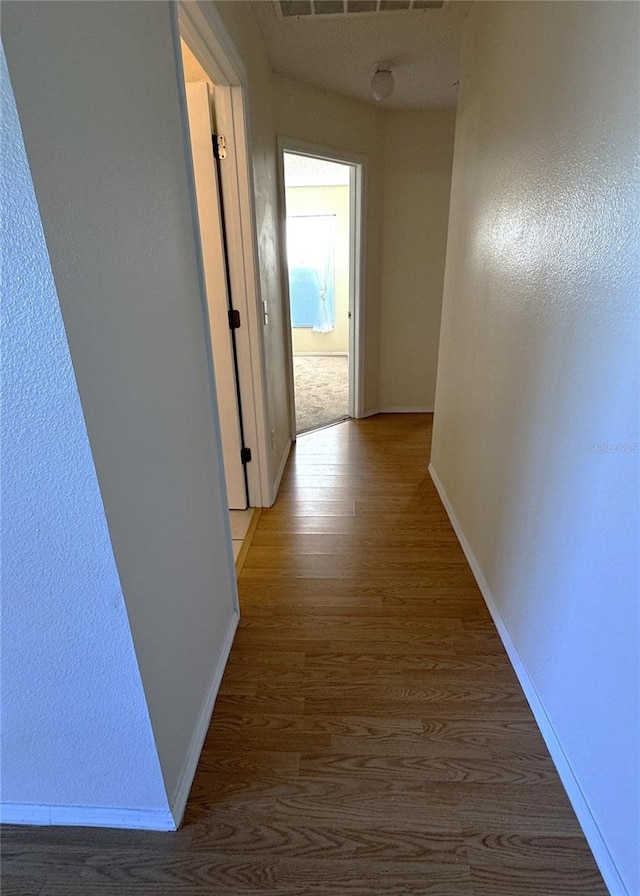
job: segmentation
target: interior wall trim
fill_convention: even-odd
[[[287,369],[289,388],[290,422],[292,439],[296,434],[292,337],[288,269],[285,249],[287,241],[286,228],[286,189],[284,167],[284,154],[289,153],[321,159],[352,167],[350,179],[350,265],[349,306],[351,317],[349,344],[350,390],[350,415],[358,419],[366,415],[364,404],[365,387],[366,317],[366,268],[367,240],[366,231],[368,192],[368,159],[364,154],[318,144],[279,134],[277,138],[278,152],[278,179],[280,234],[280,268],[283,287],[283,308],[287,334]]]
[[[293,443],[293,439],[288,439],[279,468],[275,478],[271,500],[271,504],[268,506],[272,506],[275,502],[283,476]]]
[[[127,808],[93,807],[25,804],[19,803],[4,803],[0,808],[0,820],[1,824],[77,826],[168,831],[176,830],[174,817],[169,809],[160,809],[139,811]]]
[[[230,621],[222,649],[200,713],[198,723],[194,730],[175,793],[170,799],[170,804],[172,816],[172,829],[177,830],[181,823],[185,810],[188,798],[211,719],[215,702],[235,636],[240,617],[239,611],[235,610]]]
[[[251,124],[247,98],[247,72],[214,4],[180,0],[177,6],[177,29],[215,84],[214,98],[217,126],[227,140],[227,158],[222,169],[221,188],[224,197],[229,251],[229,269],[234,305],[240,311],[245,323],[236,333],[245,443],[253,450],[254,460],[247,468],[249,506],[269,506],[271,491],[269,457],[270,449],[266,383],[265,350],[263,337],[264,309],[261,295],[251,147]]]
[[[185,759],[176,791],[167,809],[134,810],[127,808],[44,805],[13,803],[3,803],[0,807],[0,824],[80,826],[168,831],[176,831],[182,820],[189,794],[211,718],[214,706],[240,617],[236,610],[230,621],[222,650],[202,707],[198,723],[193,733],[188,752]]]
[[[391,407],[383,407],[376,413],[385,414],[392,414],[396,413],[403,414],[411,414],[418,413],[423,414],[430,413],[434,413],[434,407],[399,407],[393,406]]]
[[[504,620],[474,552],[463,531],[447,493],[434,468],[430,462],[429,472],[472,571],[533,714],[572,806],[611,896],[631,896],[622,879],[578,779],[564,750],[540,696]]]

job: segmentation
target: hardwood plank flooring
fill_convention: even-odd
[[[291,455],[276,506],[262,513],[239,579],[242,619],[217,702],[181,830],[174,834],[76,829],[6,828],[3,833],[3,896],[205,896],[357,896],[413,894],[443,896],[605,896],[607,892],[427,470],[431,421],[430,415],[383,415],[362,421],[351,421],[301,437]]]

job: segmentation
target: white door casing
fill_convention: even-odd
[[[247,505],[246,485],[241,455],[242,443],[233,347],[228,315],[229,307],[226,262],[222,227],[217,170],[213,155],[212,136],[211,103],[208,84],[203,82],[185,84],[193,161],[195,189],[199,221],[210,334],[223,450],[224,467],[229,509],[244,509]]]
[[[350,166],[350,255],[349,312],[350,316],[349,339],[349,415],[357,419],[364,416],[364,387],[365,279],[365,254],[366,250],[363,227],[366,216],[366,190],[367,160],[364,155],[343,150],[319,145],[292,138],[280,136],[278,140],[279,209],[281,246],[281,267],[288,342],[288,371],[291,437],[294,442],[296,438],[296,428],[293,365],[293,350],[291,325],[288,268],[286,253],[286,210],[284,160],[285,153],[311,157]]]
[[[221,167],[221,186],[224,202],[230,279],[234,307],[240,311],[242,326],[235,332],[239,383],[245,444],[252,449],[252,461],[245,466],[250,507],[270,506],[275,499],[276,488],[270,477],[270,431],[266,384],[266,367],[263,328],[266,324],[260,285],[252,166],[251,161],[250,119],[246,98],[247,72],[213,3],[194,0],[179,0],[175,8],[176,13],[177,63],[180,68],[179,35],[183,37],[215,85],[214,98],[216,129],[225,137],[228,154]]]

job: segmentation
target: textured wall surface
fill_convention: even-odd
[[[168,809],[166,796],[78,393],[5,60],[2,52],[0,170],[2,213],[2,388],[2,732],[2,800],[7,803],[123,809]]]
[[[177,35],[170,3],[9,3],[3,4],[3,41],[100,488],[169,801],[173,807],[189,779],[235,620],[235,580],[214,395],[212,391],[184,133],[184,114],[177,73]]]
[[[638,110],[640,7],[626,3],[481,3],[473,6],[465,35],[455,151],[432,462],[459,523],[629,894],[640,892],[638,872],[639,748],[638,680],[638,299],[639,295]]]
[[[455,124],[454,109],[386,113],[385,121],[385,160],[382,295],[380,338],[380,407],[385,410],[434,410],[436,376],[444,275]]]

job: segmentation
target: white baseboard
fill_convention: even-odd
[[[239,620],[239,614],[235,611],[229,624],[219,659],[203,705],[198,724],[193,734],[187,756],[185,760],[176,792],[166,809],[139,810],[127,808],[65,806],[4,803],[0,806],[0,823],[7,824],[76,826],[173,831],[177,830],[182,819],[191,786],[209,725],[216,697],[220,686]]]
[[[292,440],[289,439],[281,461],[281,463],[272,488],[271,507],[275,502],[285,469],[286,465],[292,445]]]
[[[318,351],[302,352],[293,350],[293,357],[348,357],[348,352],[344,351]]]
[[[0,808],[0,822],[5,824],[75,826],[154,830],[158,831],[176,831],[174,817],[169,809],[140,810],[99,807],[85,807],[4,803]]]
[[[381,408],[377,413],[393,414],[398,413],[396,414],[431,413],[435,412],[433,407],[389,407],[387,408]]]
[[[371,417],[380,414],[417,414],[434,413],[434,407],[417,407],[390,407],[388,408],[379,408],[366,410],[360,419]]]
[[[433,466],[429,463],[429,472],[451,522],[501,639],[557,770],[611,896],[630,896],[617,868],[577,778],[539,695],[497,606],[495,599],[487,583],[475,554],[465,536],[444,488]]]
[[[180,776],[176,792],[170,800],[170,804],[173,822],[173,829],[177,830],[182,820],[191,787],[204,742],[209,726],[215,702],[222,679],[239,621],[239,614],[236,610],[231,618],[216,667],[203,704],[198,723],[192,736],[189,748]]]

